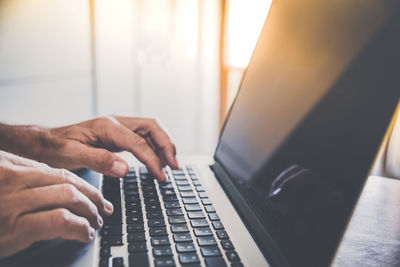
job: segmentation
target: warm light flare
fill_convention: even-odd
[[[248,64],[268,12],[271,4],[273,0],[254,0],[250,1],[236,0],[230,0],[227,2],[226,17],[226,30],[225,43],[226,55],[224,60],[226,65],[230,67],[246,68]]]

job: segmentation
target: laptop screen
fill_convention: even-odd
[[[302,1],[276,0],[272,5],[252,58],[244,76],[236,99],[225,123],[215,155],[216,161],[225,169],[233,183],[267,229],[289,263],[294,265],[319,266],[328,264],[343,233],[347,220],[357,199],[373,160],[399,99],[400,81],[396,72],[399,68],[399,21],[394,1],[328,1],[312,0]]]

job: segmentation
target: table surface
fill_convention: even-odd
[[[333,266],[400,266],[400,180],[376,176],[370,176],[363,191],[340,246],[334,259]]]

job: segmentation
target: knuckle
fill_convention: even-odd
[[[93,127],[96,128],[102,128],[108,126],[110,122],[110,118],[109,118],[105,116],[101,117],[99,117],[93,120]]]
[[[64,184],[63,187],[63,194],[65,199],[69,201],[68,202],[76,203],[79,202],[78,191],[73,185],[69,184]]]
[[[95,158],[95,162],[96,166],[97,166],[101,169],[107,169],[111,166],[113,161],[113,157],[111,153],[107,151],[100,151]]]
[[[70,215],[68,210],[63,208],[59,208],[54,211],[52,215],[51,220],[54,230],[61,232],[65,231],[69,225],[70,221]]]
[[[92,194],[92,198],[94,202],[99,204],[103,202],[103,195],[96,189],[95,189]]]
[[[135,145],[140,146],[147,144],[146,143],[145,139],[141,137],[138,135],[135,134],[131,136],[130,141],[132,143]]]
[[[66,183],[76,186],[77,184],[77,180],[75,179],[75,175],[73,173],[66,169],[62,168],[63,169],[58,169],[58,174],[61,179]]]
[[[81,221],[83,222],[82,223],[81,225],[82,229],[86,234],[87,232],[87,236],[89,234],[91,227],[89,222],[87,222],[89,221],[85,219]]]

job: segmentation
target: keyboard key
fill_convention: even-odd
[[[210,199],[206,198],[207,199],[201,199],[203,205],[211,205],[212,204]]]
[[[205,218],[205,217],[202,211],[198,211],[194,212],[188,212],[188,215],[189,219],[201,219]]]
[[[108,239],[102,238],[101,241],[101,246],[110,246],[111,245]]]
[[[168,234],[168,233],[165,227],[153,227],[155,228],[150,228],[149,233],[150,231],[150,236],[167,236]]]
[[[189,204],[185,205],[186,212],[187,211],[200,211],[202,210],[199,204]]]
[[[196,250],[196,249],[193,243],[179,243],[177,244],[176,245],[176,249],[178,253],[180,253],[195,252]]]
[[[192,180],[194,185],[197,186],[201,186],[202,185],[200,181],[201,180],[196,180],[194,179]]]
[[[208,216],[211,221],[216,221],[220,220],[219,216],[215,213],[209,213]]]
[[[144,233],[128,233],[127,238],[127,239],[129,243],[136,242],[146,241],[146,238]]]
[[[137,232],[144,232],[144,225],[142,224],[128,224],[127,227],[127,231],[128,233]]]
[[[208,227],[203,227],[201,228],[194,228],[194,233],[196,237],[205,236],[212,236],[213,234],[212,230]]]
[[[192,239],[190,233],[175,233],[177,234],[173,234],[173,238],[176,243],[181,242],[188,242],[190,241],[191,243]]]
[[[207,220],[205,219],[195,219],[191,220],[191,223],[192,227],[196,228],[199,227],[207,227],[209,226]]]
[[[136,196],[125,196],[125,202],[128,203],[136,202],[140,202],[140,196],[138,195],[134,195]]]
[[[151,242],[152,246],[161,246],[170,245],[170,242],[167,236],[163,237],[153,237],[151,238]]]
[[[147,253],[143,252],[137,252],[135,253],[129,254],[129,266],[137,266],[146,267],[150,266],[148,257]]]
[[[154,184],[154,183],[150,184],[142,184],[142,191],[145,192],[156,192],[156,188]]]
[[[213,221],[212,224],[214,229],[217,230],[223,230],[224,228],[223,224],[219,221]]]
[[[208,198],[208,196],[206,192],[199,192],[199,197],[202,198]]]
[[[199,263],[200,263],[200,261],[198,255],[195,253],[181,253],[183,254],[179,254],[179,260],[181,264]]]
[[[123,193],[125,193],[125,197],[131,197],[129,196],[135,197],[139,197],[139,193],[138,190],[127,190]]]
[[[217,230],[216,232],[218,237],[220,240],[223,239],[229,239],[229,237],[226,231],[224,230]]]
[[[206,207],[205,205],[205,211],[206,209],[207,213],[215,213],[216,212],[215,208],[211,205],[207,205]]]
[[[110,246],[121,246],[123,245],[122,236],[122,235],[118,236],[112,236],[104,237],[104,239],[107,239],[109,243]]]
[[[138,252],[147,252],[148,250],[147,251],[147,246],[146,242],[138,242],[134,243],[128,244],[128,251],[129,253]]]
[[[208,213],[212,213],[215,212],[215,208],[211,205],[206,205],[208,206],[204,206],[204,207]]]
[[[101,230],[101,236],[118,235],[122,235],[122,225],[104,225]]]
[[[181,186],[185,186],[189,185],[189,183],[186,179],[184,180],[177,180],[175,181],[176,185]]]
[[[176,195],[164,195],[163,198],[164,202],[177,201],[178,201],[178,199]]]
[[[170,246],[159,246],[161,247],[157,247],[153,248],[153,255],[154,257],[158,257],[173,256],[172,251]]]
[[[144,199],[145,204],[148,205],[155,204],[160,202],[158,196],[156,197],[149,197]]]
[[[167,209],[167,214],[168,216],[172,216],[183,215],[183,213],[181,209],[179,208],[177,209]]]
[[[213,246],[217,245],[216,240],[215,241],[214,237],[199,237],[198,236],[197,241],[200,247],[201,246]]]
[[[150,228],[153,227],[165,226],[165,223],[164,219],[149,219],[148,221],[148,225]]]
[[[174,267],[176,266],[175,263],[174,259],[171,257],[167,257],[163,258],[156,258],[154,262],[155,262],[155,267]]]
[[[202,186],[196,186],[196,191],[199,192],[204,192],[205,190],[206,189]]]
[[[144,191],[143,194],[144,198],[149,198],[158,196],[157,191],[156,192],[154,188],[154,191]]]
[[[134,202],[126,203],[125,206],[127,210],[138,209],[142,210],[141,209],[141,203],[138,201]]]
[[[244,267],[244,265],[240,262],[232,262],[231,265],[231,267]]]
[[[174,189],[174,187],[172,183],[171,182],[168,182],[164,183],[159,183],[159,188],[162,189]]]
[[[220,256],[222,255],[218,247],[217,246],[214,246],[210,247],[203,247],[201,248],[201,252],[204,257],[213,257]]]
[[[115,257],[114,259],[113,257],[112,266],[115,267],[124,267],[124,261],[122,257]]]
[[[162,195],[175,195],[175,193],[174,189],[162,189],[161,192]]]
[[[128,224],[132,224],[143,223],[143,219],[142,215],[138,216],[130,216],[126,217],[126,223]]]
[[[172,217],[168,217],[168,220],[170,224],[185,224],[186,222],[186,220],[184,216],[170,216]]]
[[[184,198],[182,199],[184,204],[198,204],[198,202],[196,198]]]
[[[147,212],[147,218],[150,219],[162,219],[164,216],[162,212],[163,211],[154,211],[150,212]]]
[[[109,259],[111,258],[107,257],[102,257],[101,259],[100,257],[99,266],[100,267],[109,267]]]
[[[233,250],[234,248],[234,247],[231,241],[229,240],[223,240],[222,239],[221,244],[225,251],[226,250]]]
[[[193,192],[181,191],[180,194],[182,198],[195,197],[195,194]]]
[[[174,233],[180,233],[189,232],[189,229],[187,225],[185,224],[174,224],[172,225],[171,226],[171,232]]]
[[[228,251],[227,250],[226,255],[230,262],[231,261],[233,262],[240,261],[240,259],[238,255],[235,251]]]
[[[152,203],[154,204],[150,204],[146,205],[146,211],[150,212],[155,211],[161,211],[161,207],[160,207],[159,203]]]
[[[138,209],[136,209],[132,210],[126,211],[126,216],[143,216],[142,211]]]
[[[138,192],[138,183],[136,182],[132,182],[130,183],[124,183],[124,187],[125,193],[128,191],[133,191]]]
[[[102,246],[100,249],[100,256],[103,257],[110,257],[111,255],[111,250],[110,246]]]
[[[188,191],[192,192],[192,190],[191,186],[187,185],[188,186],[178,186],[178,190],[181,191]]]
[[[179,202],[177,201],[172,201],[170,202],[165,202],[164,204],[166,209],[175,208],[179,208],[180,206]]]
[[[210,257],[212,258],[207,258],[205,259],[206,267],[227,267],[227,265],[222,257]]]

